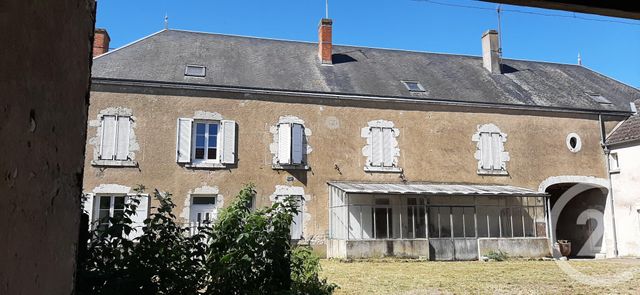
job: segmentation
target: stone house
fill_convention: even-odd
[[[179,217],[186,223],[215,219],[219,209],[228,204],[245,183],[255,183],[258,194],[253,206],[264,206],[290,195],[298,200],[301,209],[292,226],[292,238],[313,245],[317,252],[328,257],[376,257],[381,256],[428,257],[433,260],[476,259],[491,250],[501,249],[515,256],[548,256],[556,239],[571,239],[577,256],[614,255],[610,229],[594,246],[579,252],[593,234],[593,229],[576,223],[575,214],[592,209],[611,219],[607,159],[602,149],[603,136],[632,113],[629,102],[640,97],[640,91],[579,65],[500,59],[497,32],[488,30],[481,38],[482,57],[332,45],[332,20],[322,19],[318,27],[319,43],[276,40],[166,29],[94,58],[84,178],[84,189],[92,221],[113,214],[127,202],[137,184],[173,193]],[[143,197],[137,223],[144,219],[153,201]],[[566,208],[559,214],[552,214],[554,208]],[[568,193],[579,197],[568,200]]]
[[[615,229],[616,246],[614,250],[621,256],[640,256],[640,117],[637,112],[640,107],[640,99],[634,102],[635,114],[615,127],[606,140],[607,149],[605,151],[609,156],[609,170],[615,215],[615,219],[604,220],[616,223],[608,225]]]

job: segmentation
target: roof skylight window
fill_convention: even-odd
[[[425,90],[421,84],[419,82],[415,81],[402,81],[402,82],[409,91],[414,92],[424,92]]]
[[[601,95],[597,93],[589,92],[585,93],[588,95],[595,101],[602,105],[610,105],[613,103]]]
[[[198,65],[187,65],[185,69],[185,76],[201,77],[205,77],[206,75],[206,67]]]

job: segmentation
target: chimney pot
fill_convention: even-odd
[[[498,36],[498,32],[494,30],[487,30],[482,36],[482,49],[483,65],[490,73],[495,74],[501,74],[500,48]]]
[[[318,55],[320,60],[322,64],[332,64],[332,20],[327,18],[323,18],[320,22],[318,29],[319,41],[319,48]]]
[[[105,29],[97,28],[94,33],[93,52],[93,57],[95,57],[103,54],[107,52],[108,52],[109,48],[110,39],[109,35]]]

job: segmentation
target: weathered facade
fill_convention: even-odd
[[[640,256],[640,116],[636,113],[615,127],[607,139],[607,151],[609,155],[609,171],[614,201],[615,219],[605,221],[616,223],[609,225],[616,228],[617,249],[619,256]],[[640,100],[635,101],[636,111],[640,106]]]
[[[84,189],[89,196],[94,215],[114,210],[115,196],[126,196],[138,184],[171,192],[176,200],[178,214],[186,222],[215,217],[218,209],[229,203],[245,182],[256,184],[258,195],[254,206],[268,205],[284,196],[296,196],[303,207],[292,228],[292,237],[310,241],[318,251],[336,257],[366,257],[392,255],[441,259],[475,259],[494,248],[509,249],[524,256],[543,256],[550,252],[549,187],[581,178],[596,182],[607,179],[606,161],[601,146],[601,127],[610,128],[629,114],[628,100],[639,91],[577,66],[502,60],[498,74],[482,67],[483,58],[334,46],[331,60],[326,59],[326,29],[332,22],[322,21],[320,28],[320,45],[305,43],[165,30],[123,48],[96,58],[90,110]],[[401,192],[390,189],[351,191],[339,188],[374,183],[383,187],[402,186]],[[466,250],[450,253],[460,226]],[[589,91],[600,93],[612,101],[602,105],[584,93]],[[434,184],[440,189],[429,192],[413,189],[412,184]],[[100,211],[100,198],[111,197],[111,205],[103,203],[105,211]],[[356,194],[346,202],[339,195]],[[105,145],[113,145],[105,159]],[[490,50],[485,58],[498,58]],[[105,134],[115,139],[105,144]]]

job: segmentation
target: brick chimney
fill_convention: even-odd
[[[110,38],[106,30],[98,28],[99,29],[96,29],[94,33],[93,52],[93,57],[106,53],[109,49]]]
[[[319,48],[318,55],[320,60],[322,64],[332,64],[332,20],[327,18],[323,18],[320,22],[318,29],[319,41]]]
[[[500,57],[500,48],[498,36],[498,32],[494,30],[489,30],[482,35],[482,49],[483,65],[490,73],[495,74],[501,74]]]

